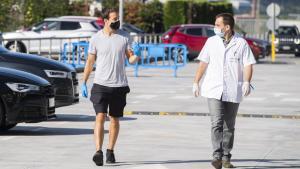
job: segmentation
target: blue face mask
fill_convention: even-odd
[[[223,38],[225,34],[226,33],[222,32],[222,30],[220,28],[214,27],[214,33],[220,37]]]

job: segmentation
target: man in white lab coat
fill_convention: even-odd
[[[196,97],[200,94],[199,85],[200,80],[206,71],[206,73],[201,86],[201,96],[208,98],[208,104],[211,117],[211,137],[213,149],[213,156],[212,165],[217,169],[234,167],[231,163],[231,155],[230,153],[233,147],[235,125],[235,121],[239,105],[242,100],[243,96],[249,96],[251,89],[251,81],[253,69],[252,65],[256,63],[255,59],[246,41],[234,31],[234,19],[232,15],[227,13],[223,13],[216,16],[214,31],[216,35],[209,38],[206,42],[197,59],[200,60],[199,66],[196,73],[193,86],[193,93]]]

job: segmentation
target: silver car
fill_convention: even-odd
[[[60,53],[66,43],[69,43],[81,41],[88,41],[88,39],[100,29],[97,24],[95,19],[66,18],[62,17],[55,18],[46,18],[41,22],[25,30],[17,31],[15,32],[3,33],[4,46],[8,49],[20,52],[26,53]]]

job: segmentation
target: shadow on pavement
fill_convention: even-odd
[[[3,136],[44,136],[63,135],[92,135],[93,133],[93,129],[74,128],[65,128],[47,127],[43,127],[25,126],[17,126],[12,129],[4,132],[1,132],[0,135]],[[105,134],[109,132],[105,130]]]
[[[91,121],[91,122],[95,121],[95,116],[88,115],[72,114],[57,114],[57,118],[55,119],[48,120],[48,121],[59,122],[87,122]],[[127,117],[123,117],[119,119],[121,120],[119,121],[128,121],[135,120],[138,118]],[[109,119],[105,120],[108,121],[109,121]]]
[[[243,166],[239,165],[235,165],[235,168],[244,169],[259,169],[284,168],[300,168],[300,159],[263,159],[265,160],[259,159],[238,159],[232,161],[233,165],[235,163],[243,162],[247,163],[248,162],[256,162],[257,165],[250,165],[246,166],[246,165]],[[185,164],[194,163],[207,163],[210,165],[211,160],[169,160],[165,161],[137,161],[119,162],[115,163],[117,164],[107,165],[112,167],[117,166],[127,166],[142,165],[146,165],[165,164],[182,164],[187,163]],[[297,163],[299,164],[295,164],[295,162]],[[261,165],[259,164],[262,163]],[[271,165],[266,165],[269,164]]]

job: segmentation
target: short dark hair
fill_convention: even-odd
[[[102,14],[103,18],[104,19],[109,19],[110,12],[111,13],[118,13],[118,10],[114,8],[108,8],[106,9],[105,9],[102,11],[103,15]]]
[[[223,21],[224,25],[229,25],[231,30],[235,29],[234,28],[235,22],[232,14],[230,13],[220,13],[222,14],[218,14],[216,17],[216,19],[222,17],[223,19]]]

